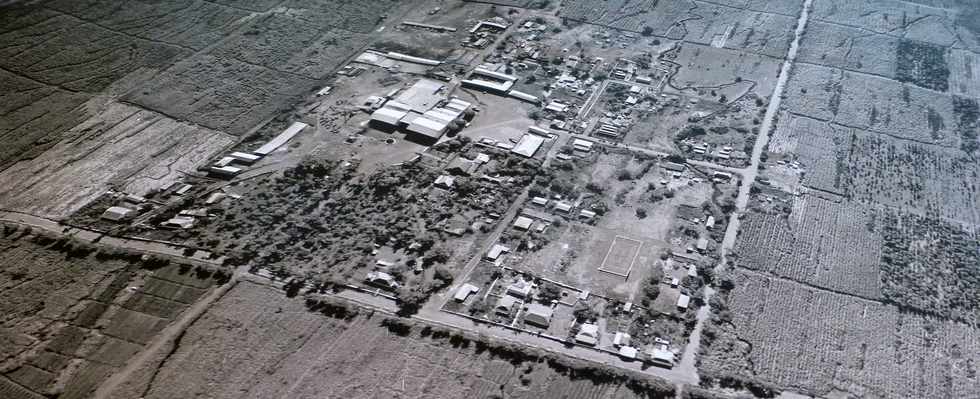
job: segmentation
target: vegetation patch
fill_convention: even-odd
[[[949,69],[945,59],[945,51],[941,46],[908,40],[901,40],[898,45],[897,52],[896,77],[899,81],[911,83],[921,87],[946,92],[948,88]]]

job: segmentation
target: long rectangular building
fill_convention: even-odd
[[[301,122],[294,122],[292,125],[276,137],[265,144],[253,152],[255,155],[265,156],[271,153],[283,145],[309,125]]]

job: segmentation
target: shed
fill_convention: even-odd
[[[456,292],[454,296],[454,300],[458,302],[463,302],[471,295],[476,293],[480,291],[479,287],[472,284],[466,283],[461,286]]]
[[[591,220],[592,219],[596,217],[597,215],[595,212],[587,210],[581,210],[578,215],[582,218]]]
[[[540,304],[534,303],[529,305],[524,317],[524,321],[529,324],[535,325],[541,327],[546,328],[550,326],[550,321],[553,315],[554,311],[552,307]]]
[[[544,197],[535,197],[533,198],[532,199],[532,203],[536,205],[543,206],[544,206],[548,203],[548,199]]]
[[[671,162],[665,162],[662,166],[664,167],[663,168],[669,171],[676,172],[682,172],[686,169],[685,165],[677,163]]]
[[[105,210],[101,216],[102,219],[113,221],[120,221],[125,220],[131,217],[134,211],[128,208],[116,206],[112,206]]]
[[[533,219],[523,216],[518,216],[515,220],[513,227],[514,227],[520,230],[528,230],[533,222]]]
[[[677,308],[681,310],[685,310],[688,308],[690,301],[690,296],[683,294],[679,296],[677,303]]]
[[[250,165],[259,160],[261,157],[256,155],[240,152],[232,152],[229,156],[238,162],[246,165]]]
[[[558,202],[555,207],[555,209],[561,212],[567,213],[571,211],[572,207],[573,206],[569,203],[565,202]]]
[[[705,227],[710,230],[711,228],[712,230],[715,225],[716,220],[715,220],[714,216],[708,216],[707,221],[706,219]]]

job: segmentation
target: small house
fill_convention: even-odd
[[[598,215],[593,211],[585,210],[581,210],[579,213],[579,217],[583,219],[589,220],[593,219]]]
[[[696,247],[699,252],[706,252],[708,247],[708,239],[705,237],[700,237],[697,242]]]
[[[509,247],[504,246],[499,244],[494,244],[488,252],[487,251],[486,259],[492,261],[496,261],[502,254],[510,251]]]
[[[613,345],[617,347],[629,345],[631,337],[629,334],[622,332],[617,332],[614,336]]]
[[[629,346],[621,346],[619,349],[619,355],[625,359],[630,360],[636,359],[638,352],[636,348]]]
[[[112,206],[105,210],[101,216],[102,219],[113,221],[121,221],[125,220],[129,218],[133,215],[134,211],[128,208],[117,206]]]
[[[708,216],[708,217],[705,224],[706,229],[710,230],[714,228],[716,220],[715,220],[714,216]]]
[[[520,230],[527,231],[530,227],[533,222],[533,219],[523,216],[518,216],[515,220],[513,227],[514,227]]]
[[[597,345],[599,341],[599,327],[594,324],[581,324],[579,331],[575,336],[575,340],[580,343],[593,346]]]
[[[657,365],[670,368],[674,367],[675,358],[673,353],[667,349],[666,345],[660,345],[651,350],[650,355],[651,362]]]
[[[535,303],[530,305],[529,306],[523,320],[529,324],[535,325],[544,328],[548,328],[554,312],[553,307]]]
[[[176,216],[162,223],[161,222],[161,226],[166,228],[185,229],[189,229],[195,226],[197,220],[193,217],[187,216]]]
[[[564,213],[568,213],[572,210],[572,205],[569,203],[562,201],[563,202],[558,202],[555,207],[556,210]]]
[[[532,202],[533,204],[541,206],[545,206],[548,202],[548,199],[543,197],[533,197]]]
[[[378,285],[391,288],[396,288],[400,285],[395,281],[395,278],[389,274],[382,272],[375,271],[367,274],[366,279],[367,282]]]
[[[471,295],[479,292],[479,288],[472,284],[466,283],[461,286],[456,292],[454,296],[454,300],[458,302],[463,302]]]
[[[436,180],[434,184],[437,187],[445,189],[450,189],[454,186],[455,178],[447,175],[440,175]]]
[[[446,172],[456,175],[465,176],[469,176],[473,174],[477,169],[480,165],[475,161],[469,160],[461,157],[457,157],[446,167]]]
[[[505,295],[500,298],[494,308],[494,312],[500,315],[510,315],[515,307],[517,303],[517,299],[513,297]]]
[[[512,284],[507,287],[506,293],[515,297],[523,299],[527,298],[529,296],[532,289],[531,283],[527,282],[523,280],[520,280]]]

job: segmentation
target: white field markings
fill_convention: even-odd
[[[598,270],[604,272],[627,278],[629,277],[633,266],[643,246],[643,241],[638,240],[625,236],[617,235],[611,244]],[[619,240],[628,241],[636,244],[636,247],[630,260],[624,271],[607,269],[607,262],[617,243]]]
[[[729,37],[731,37],[734,27],[733,25],[729,25],[723,34],[715,34],[712,39],[710,43],[711,47],[720,48],[724,48],[727,41]]]
[[[950,91],[954,94],[967,97],[980,98],[980,56],[967,50],[956,49],[952,49],[949,54],[949,60],[948,65],[950,70],[949,81]]]

